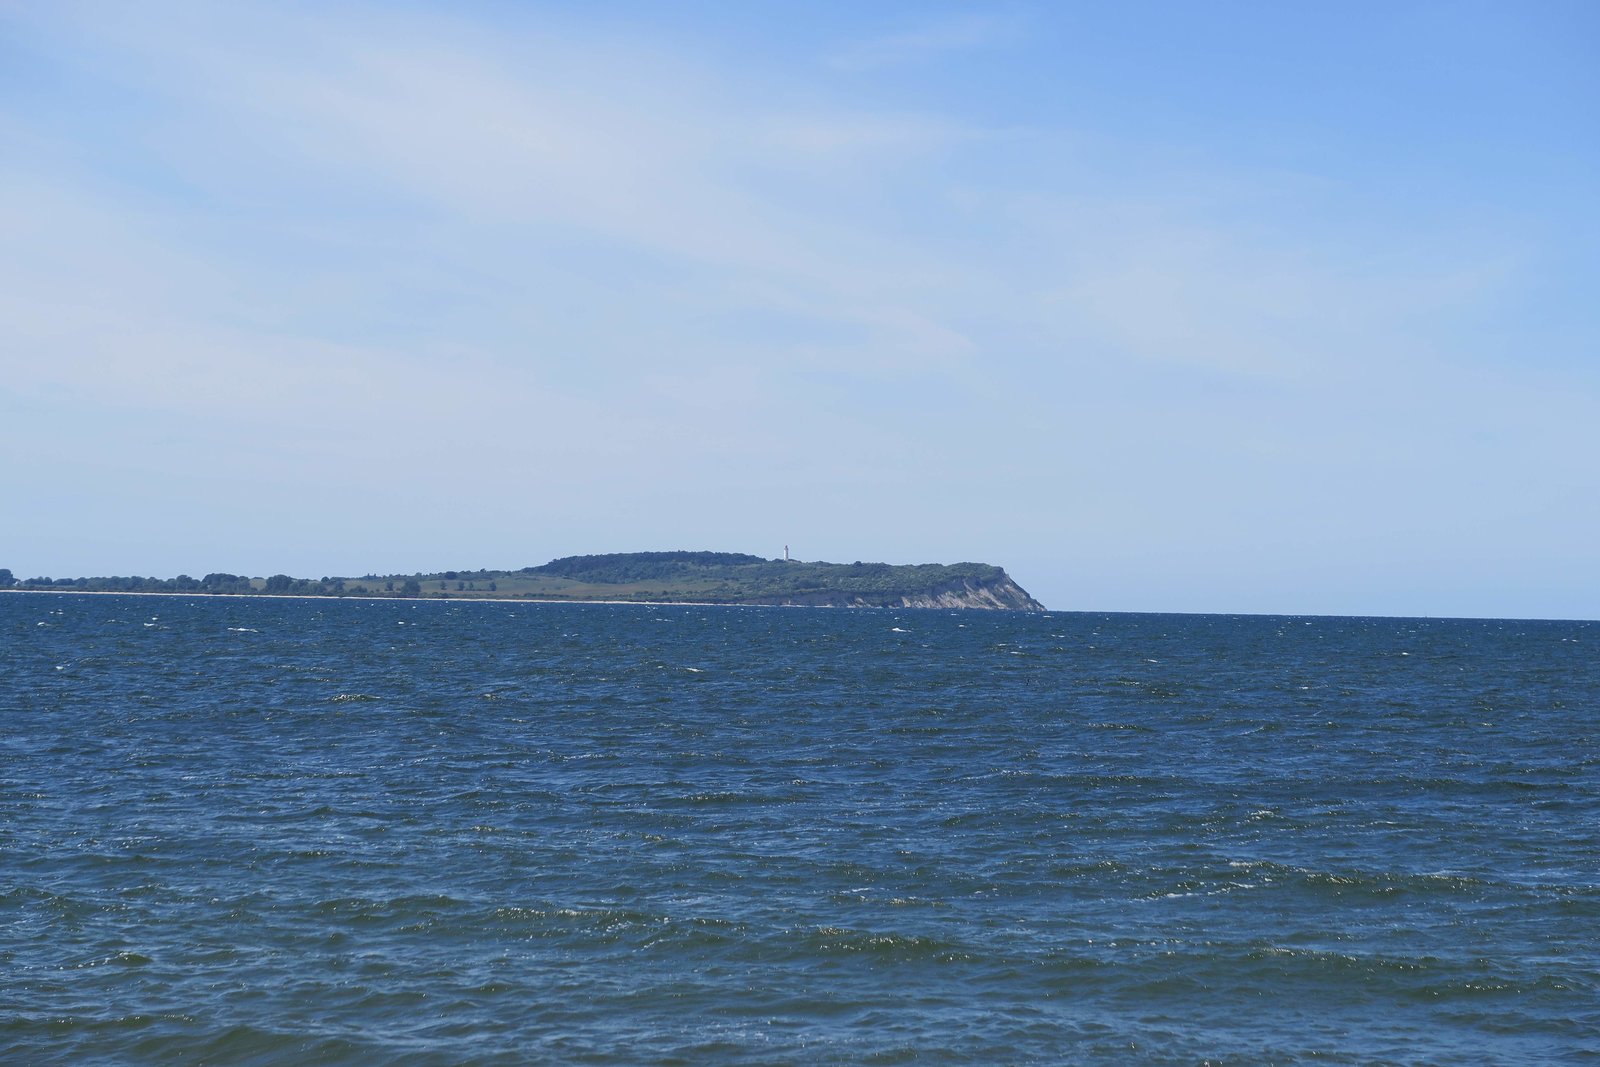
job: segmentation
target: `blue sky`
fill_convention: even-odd
[[[8,4],[0,10],[0,564],[21,574],[332,573],[521,566],[576,552],[702,547],[829,560],[996,561],[1053,608],[1600,617],[1600,371],[1594,310],[1600,246],[1600,10],[1586,4],[1006,4],[987,8],[889,4]]]

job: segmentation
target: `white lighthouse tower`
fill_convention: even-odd
[[[784,561],[789,563],[790,557],[789,546],[786,544],[784,547]]]

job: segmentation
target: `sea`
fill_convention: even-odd
[[[779,608],[0,593],[0,1063],[252,1065],[793,1064],[1527,1064],[1600,1062],[1600,622]]]

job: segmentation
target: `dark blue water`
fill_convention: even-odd
[[[764,609],[3,594],[0,608],[0,1062],[36,1064],[643,1064],[936,1063],[1501,1064],[1592,1061],[1600,1041],[1600,623]]]

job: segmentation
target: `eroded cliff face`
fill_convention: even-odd
[[[779,597],[755,598],[739,602],[752,605],[834,607],[886,607],[995,610],[1047,610],[1003,572],[999,581],[983,582],[967,579],[959,583],[934,588],[922,592],[879,601],[837,592],[825,591]]]
[[[925,594],[902,597],[902,607],[1009,610],[1045,610],[1043,605],[1034,599],[1006,574],[999,582],[981,583],[968,580],[958,585],[930,591]]]

